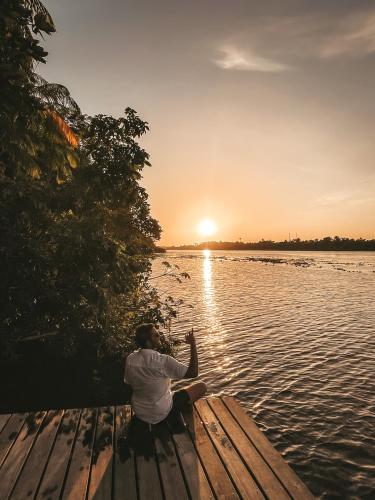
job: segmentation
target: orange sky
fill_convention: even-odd
[[[65,1],[46,1],[59,31],[44,42],[50,53],[48,65],[37,69],[49,80],[66,84],[86,114],[106,113],[118,116],[126,106],[132,106],[150,125],[150,131],[142,142],[151,155],[152,168],[145,171],[143,183],[149,193],[152,212],[164,228],[161,245],[191,243],[204,239],[196,231],[197,222],[205,217],[211,217],[219,227],[214,239],[233,240],[286,239],[288,235],[308,238],[334,235],[375,238],[375,186],[374,151],[375,105],[373,94],[375,83],[375,6],[369,1],[324,0],[249,1],[178,2],[161,0],[156,11],[151,0],[101,2],[97,0]]]

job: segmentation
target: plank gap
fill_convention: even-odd
[[[212,491],[216,499],[224,497],[229,498],[241,498],[239,490],[232,480],[227,468],[216,448],[210,436],[198,411],[195,404],[191,408],[191,413],[187,416],[192,419],[191,425],[194,427],[195,421],[199,422],[195,432],[195,428],[190,430],[188,425],[189,434],[208,480]],[[200,447],[205,448],[204,443],[207,442],[209,449],[204,452],[208,452],[208,458],[204,459],[202,455],[203,450],[200,450],[197,444],[203,437],[203,441]],[[223,483],[221,475],[219,480],[214,477],[222,472],[225,474]],[[209,471],[210,457],[213,458],[214,463],[210,465],[213,466],[213,470]],[[199,434],[196,444],[196,436],[193,436],[193,432]],[[217,469],[217,464],[221,465],[223,471]]]
[[[190,490],[185,473],[177,447],[174,438],[172,431],[168,423],[168,428],[171,440],[172,441],[176,457],[178,462],[185,487],[187,493],[190,500],[195,500],[192,497]],[[184,430],[185,434],[187,430],[185,425],[185,432]],[[180,413],[180,418],[182,418],[182,416]]]
[[[23,461],[15,480],[10,492],[9,497],[11,497],[17,485],[17,483],[25,466],[37,439],[39,436],[41,427],[49,412],[45,412],[40,422],[30,445],[26,454],[26,456],[24,460]]]
[[[11,426],[13,423],[13,419],[16,420],[18,416],[18,422],[14,422],[15,428],[15,429],[11,434],[15,433],[14,439],[13,439],[11,444],[10,445],[7,449],[0,463],[0,470],[5,462],[11,450],[18,438],[25,424],[26,418],[27,418],[29,414],[22,414],[21,418],[20,419],[20,415],[14,414],[11,418],[7,423],[11,421]],[[9,440],[9,436],[8,439],[3,436],[0,436],[5,440],[4,444],[4,448],[6,448],[6,444],[5,443]],[[5,428],[5,432],[9,432],[9,429]]]
[[[135,480],[136,492],[137,500],[141,500],[140,491],[139,478],[139,474],[137,462],[137,457],[135,451],[134,454],[134,462],[135,476]],[[130,406],[130,419],[127,423],[126,431],[126,435],[128,438],[128,434],[130,421],[134,414],[131,404]]]
[[[259,489],[257,484],[253,479],[246,466],[243,462],[241,457],[233,446],[227,447],[225,442],[225,438],[230,441],[223,427],[210,408],[208,404],[207,400],[199,400],[196,404],[197,410],[211,440],[237,491],[240,497],[246,497],[262,499],[264,498],[263,492]],[[209,425],[210,415],[216,420]],[[243,472],[247,472],[248,477],[244,481]]]
[[[158,456],[155,443],[155,435],[151,425],[150,433],[151,431],[152,445],[153,451],[157,468],[158,475],[161,489],[162,499],[166,500],[165,488],[164,487]]]
[[[248,471],[266,498],[274,498],[287,500],[291,498],[288,492],[280,481],[278,477],[263,457],[253,445],[245,432],[232,415],[224,404],[221,398],[210,398],[207,402],[218,421],[224,430],[228,438],[237,452]],[[240,432],[240,436],[245,444],[245,450],[240,442],[236,442],[236,426]],[[223,412],[220,416],[220,407],[221,405]],[[263,475],[263,481],[260,479]],[[229,423],[227,420],[229,416]],[[219,404],[219,410],[217,407]]]
[[[92,466],[93,460],[95,443],[96,439],[97,429],[99,414],[99,408],[96,408],[96,412],[94,426],[94,431],[92,439],[92,445],[90,459],[88,475],[86,483],[86,490],[84,496],[86,500],[88,499],[90,483],[91,479]]]
[[[288,493],[293,499],[304,500],[313,500],[314,497],[310,491],[268,439],[263,432],[259,429],[257,425],[234,398],[226,396],[222,399],[225,405],[244,432],[248,437],[250,441],[272,470]]]
[[[34,413],[30,413],[25,420],[22,426],[21,431],[10,450],[2,468],[0,473],[3,477],[0,481],[2,488],[1,492],[5,498],[9,498],[17,483],[19,477],[29,456],[31,450],[38,435],[40,427],[46,416],[47,412],[38,412]],[[30,422],[27,422],[27,418],[30,418]],[[28,426],[29,423],[29,427],[25,430],[25,426]],[[21,432],[23,436],[21,440]]]
[[[184,433],[175,435],[170,428],[171,436],[179,462],[185,483],[186,489],[191,500],[195,500],[198,494],[200,497],[202,489],[203,500],[217,498],[213,488],[198,452],[188,427],[180,411],[180,417],[182,420],[184,427]],[[190,465],[188,460],[186,464],[186,460],[185,453],[189,455],[189,447],[197,463],[197,469],[196,474],[189,473],[189,469]],[[194,488],[194,474],[197,479],[196,490]],[[193,482],[192,487],[189,486],[189,480]],[[202,474],[204,478],[202,485],[201,480]],[[187,472],[185,474],[185,467],[187,468]]]
[[[63,410],[50,410],[45,416],[39,427],[38,432],[35,436],[34,442],[29,452],[22,469],[20,472],[11,494],[12,499],[23,499],[26,491],[28,496],[35,496],[37,488],[41,481],[43,474],[48,462],[58,430],[61,421]]]
[[[64,491],[72,459],[75,446],[77,437],[79,430],[80,427],[83,410],[82,408],[80,411],[78,420],[77,425],[75,431],[73,440],[69,455],[69,458],[64,476],[64,479],[61,486],[59,498],[61,497]]]
[[[62,413],[55,436],[54,437],[45,465],[43,469],[37,485],[35,491],[34,498],[36,498],[39,492],[39,489],[41,485],[51,457],[57,438],[60,431],[61,425],[66,412],[66,410],[63,410]]]
[[[117,417],[117,406],[113,406],[113,438],[112,445],[113,453],[112,468],[111,489],[111,500],[115,500],[115,476],[116,470],[115,465],[116,461],[117,445],[117,425],[116,421]]]
[[[0,435],[1,433],[7,424],[10,419],[12,415],[13,414],[6,414],[4,415],[0,415]]]

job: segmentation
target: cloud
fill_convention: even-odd
[[[226,70],[252,71],[261,72],[281,72],[290,69],[288,66],[273,60],[265,58],[250,52],[239,51],[235,46],[221,48],[222,57],[212,61],[219,67]]]
[[[375,10],[360,12],[348,15],[339,21],[336,28],[320,47],[319,55],[323,58],[330,58],[339,57],[345,55],[349,55],[353,57],[361,57],[375,52]]]
[[[317,204],[327,207],[332,206],[343,204],[350,206],[372,205],[375,201],[375,197],[370,195],[370,197],[366,192],[355,190],[357,191],[338,191],[327,193],[316,200]]]
[[[344,202],[346,202],[352,198],[353,194],[352,192],[332,192],[324,195],[320,197],[316,200],[319,205],[327,206],[334,205]]]
[[[364,197],[366,198],[361,198],[353,200],[350,203],[351,206],[367,205],[371,205],[375,204],[375,197]]]
[[[347,13],[335,11],[292,16],[269,16],[255,19],[244,30],[238,30],[219,45],[222,57],[213,61],[220,67],[226,69],[252,71],[279,72],[294,68],[305,61],[329,61],[340,58],[358,58],[368,56],[375,53],[375,8],[361,9]]]

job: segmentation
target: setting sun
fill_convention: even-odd
[[[216,223],[211,219],[207,218],[205,218],[200,221],[197,227],[198,231],[201,236],[211,236],[216,233],[217,229]]]

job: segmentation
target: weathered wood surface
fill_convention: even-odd
[[[152,427],[151,449],[145,454],[139,449],[130,448],[126,438],[132,412],[129,406],[44,411],[28,414],[0,415],[0,499],[32,499],[45,500],[62,499],[123,500],[178,499],[272,499],[276,500],[293,499],[309,500],[314,497],[233,397],[206,398],[198,402],[182,416],[183,425],[177,430],[166,424]]]

